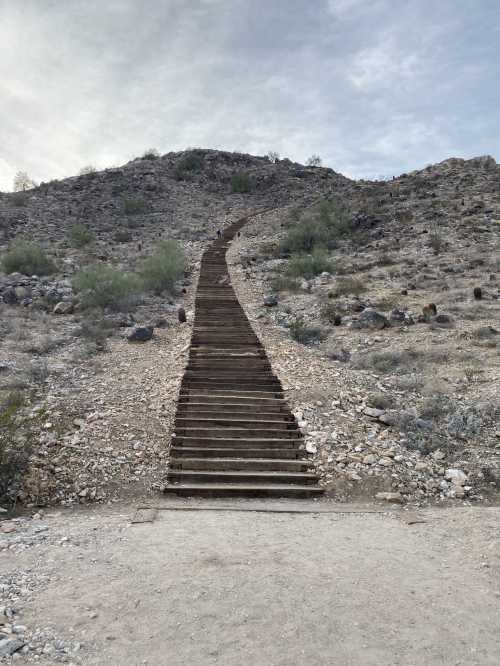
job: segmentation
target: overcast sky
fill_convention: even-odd
[[[500,160],[500,0],[0,0],[0,190],[9,190],[16,170],[25,170],[37,181],[73,175],[88,163],[100,168],[123,163],[154,146],[162,153],[194,146],[265,154],[271,149],[300,162],[316,152],[326,165],[354,178],[390,176],[453,156],[469,157],[488,153]]]

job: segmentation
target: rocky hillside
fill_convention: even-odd
[[[453,159],[387,182],[357,182],[339,203],[345,210],[312,207],[276,211],[248,226],[246,242],[234,254],[236,276],[258,329],[281,375],[289,382],[289,397],[307,435],[308,450],[315,456],[328,484],[340,495],[371,492],[391,501],[460,498],[484,499],[497,495],[500,482],[500,354],[500,169],[491,157],[468,160]],[[300,244],[312,246],[306,259],[299,253]]]
[[[0,256],[5,258],[21,238],[36,246],[35,266],[44,266],[43,274],[4,263],[0,279],[0,491],[6,500],[38,504],[98,501],[126,492],[141,493],[162,482],[168,460],[170,426],[187,347],[199,256],[217,230],[236,218],[258,212],[233,248],[235,279],[240,285],[242,304],[247,307],[267,345],[276,353],[275,363],[308,436],[308,446],[334,495],[386,492],[398,501],[442,497],[488,497],[498,480],[498,373],[500,170],[492,158],[450,160],[387,182],[352,181],[331,170],[240,154],[198,149],[137,159],[124,166],[44,184],[24,193],[0,194]],[[168,289],[139,289],[135,280],[145,261],[160,250],[162,241],[173,241],[167,251],[185,255],[184,268]],[[98,285],[79,287],[78,277],[89,265],[105,276],[121,299],[84,300]],[[187,312],[187,324],[177,320],[180,306]],[[17,252],[26,253],[26,242]]]

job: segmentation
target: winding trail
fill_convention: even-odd
[[[323,490],[318,484],[318,477],[311,469],[311,461],[301,459],[303,439],[297,423],[284,398],[282,384],[273,372],[264,348],[252,328],[231,284],[225,254],[231,241],[247,221],[246,217],[231,224],[203,254],[195,302],[195,315],[188,364],[182,381],[175,422],[175,433],[172,442],[170,464],[165,491],[186,495],[264,495],[298,497],[308,497],[321,494]]]

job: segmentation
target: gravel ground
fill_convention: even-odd
[[[4,522],[0,542],[2,604],[10,614],[9,627],[20,627],[19,640],[27,645],[13,657],[16,663],[108,665],[212,664],[327,665],[497,665],[500,660],[500,509],[494,508],[425,509],[418,513],[344,505],[302,502],[301,509],[324,509],[332,513],[266,513],[218,511],[174,511],[166,507],[198,505],[185,500],[164,502],[153,523],[131,524],[135,507],[123,503],[108,508],[86,507],[49,512],[38,517]],[[257,503],[233,503],[236,508],[253,508]],[[284,504],[268,502],[264,506],[279,509]]]

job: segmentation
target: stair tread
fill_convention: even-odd
[[[184,476],[194,474],[198,476],[204,476],[208,477],[213,476],[218,476],[239,477],[243,478],[249,476],[257,476],[265,478],[273,478],[277,476],[288,476],[298,478],[317,479],[318,475],[312,472],[275,471],[248,471],[236,470],[232,471],[226,470],[197,470],[181,469],[179,470],[170,470],[168,474],[171,475]]]

